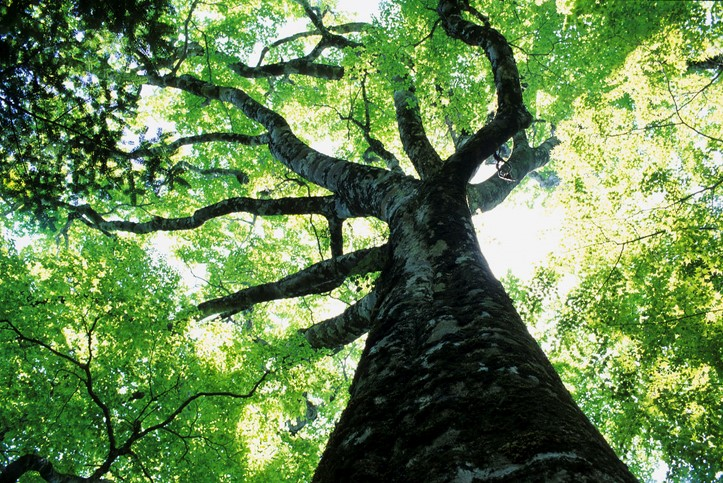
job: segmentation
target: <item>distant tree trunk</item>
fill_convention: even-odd
[[[579,482],[636,481],[574,402],[547,358],[528,332],[500,283],[494,277],[479,250],[463,188],[434,178],[426,183],[390,220],[392,259],[378,283],[379,301],[375,309],[373,325],[352,386],[350,401],[330,440],[314,477],[315,482],[383,482],[562,481]]]

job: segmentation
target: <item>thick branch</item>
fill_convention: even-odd
[[[317,263],[305,269],[274,282],[247,288],[230,295],[207,301],[199,305],[199,310],[205,315],[221,314],[228,316],[249,308],[258,303],[313,294],[319,294],[330,291],[340,285],[350,275],[364,274],[381,270],[386,263],[388,252],[386,245],[364,249]]]
[[[704,60],[696,61],[688,61],[688,69],[697,71],[704,70],[715,70],[719,71],[723,70],[723,54],[720,54],[713,57],[708,58]]]
[[[343,255],[343,220],[336,217],[328,217],[327,219],[329,228],[330,242],[330,246],[332,257],[337,257]]]
[[[524,178],[529,173],[549,163],[551,150],[561,142],[555,136],[551,137],[538,146],[533,148],[529,144],[524,130],[519,132],[513,137],[514,145],[512,153],[504,167],[505,172],[503,176],[498,172],[479,184],[469,186],[467,192],[471,211],[487,212],[499,205]]]
[[[302,331],[307,340],[313,348],[329,348],[334,349],[352,342],[369,330],[372,319],[372,314],[377,301],[377,293],[373,291],[337,316],[318,323]]]
[[[296,3],[300,4],[304,9],[305,12],[312,22],[317,29],[323,34],[328,32],[326,28],[323,24],[320,11],[314,10],[306,0],[296,0]]]
[[[215,99],[230,103],[240,109],[246,116],[264,126],[269,132],[270,138],[269,149],[276,158],[297,174],[316,184],[340,195],[357,212],[387,220],[390,213],[383,202],[391,192],[399,189],[399,185],[408,182],[403,176],[382,169],[356,164],[337,158],[325,155],[311,148],[296,137],[287,122],[282,116],[261,104],[237,88],[221,87],[188,75],[178,77],[170,76],[159,77],[150,75],[147,80],[153,85],[177,88],[208,99]]]
[[[297,74],[329,80],[338,80],[342,78],[344,74],[344,67],[326,64],[319,64],[305,58],[301,58],[278,63],[264,65],[255,67],[249,66],[240,62],[229,65],[229,68],[235,73],[243,77],[250,78],[262,78],[283,76],[293,74]]]
[[[394,100],[398,127],[404,150],[414,166],[421,179],[427,179],[439,170],[443,164],[440,157],[431,144],[426,134],[422,121],[418,100],[414,93],[414,89],[411,85],[408,89],[399,89],[394,92]],[[397,81],[404,82],[402,79]]]
[[[95,478],[87,478],[74,475],[65,474],[58,472],[48,460],[36,454],[27,454],[18,458],[6,466],[0,473],[0,482],[5,483],[16,483],[24,474],[32,472],[38,472],[45,481],[55,483],[100,483],[109,481]]]
[[[333,195],[324,197],[290,198],[273,199],[269,200],[240,197],[227,199],[199,209],[191,216],[176,218],[169,218],[155,217],[149,221],[143,222],[137,222],[122,220],[106,220],[88,205],[74,206],[66,206],[72,211],[76,213],[82,221],[92,227],[105,232],[123,231],[138,234],[144,234],[160,231],[177,231],[194,229],[202,225],[209,220],[233,213],[244,212],[262,216],[287,215],[321,214],[328,217],[342,217],[341,214],[348,215],[346,211],[339,213],[339,205]]]
[[[443,28],[450,37],[460,40],[470,45],[481,47],[489,60],[493,73],[497,94],[497,111],[494,119],[481,129],[457,152],[447,160],[446,170],[454,177],[461,177],[465,182],[470,179],[482,161],[493,154],[501,145],[517,132],[529,126],[532,118],[523,103],[519,74],[512,51],[506,39],[496,30],[492,28],[487,20],[470,7],[467,0],[440,0],[437,11],[442,21]],[[478,25],[466,20],[462,16],[463,11],[468,12],[481,19],[484,25]]]

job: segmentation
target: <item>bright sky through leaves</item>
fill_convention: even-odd
[[[6,383],[0,405],[0,469],[24,454],[40,454],[61,471],[88,477],[92,472],[130,481],[232,479],[304,481],[313,473],[334,423],[345,406],[362,343],[347,343],[373,327],[391,331],[369,342],[384,340],[408,321],[410,333],[424,334],[441,321],[428,306],[461,320],[489,313],[485,305],[510,308],[489,319],[510,321],[514,310],[487,272],[472,263],[439,284],[429,279],[476,257],[456,256],[437,264],[451,244],[439,238],[469,225],[462,201],[431,223],[423,222],[451,193],[459,196],[473,164],[488,172],[466,188],[481,249],[530,332],[539,342],[577,403],[636,476],[648,481],[714,481],[723,475],[723,358],[723,237],[721,233],[723,176],[723,2],[470,0],[464,19],[496,29],[512,44],[506,67],[521,74],[499,83],[481,48],[455,39],[446,15],[424,0],[340,1],[324,14],[300,0],[244,2],[176,2],[166,11],[161,0],[129,0],[100,11],[95,0],[20,1],[0,9],[1,29],[0,144],[0,304],[0,381]],[[522,101],[534,120],[527,129],[500,121],[496,91]],[[450,161],[435,206],[418,194],[433,187],[442,160]],[[401,297],[402,284],[377,292],[379,272],[411,285]],[[406,225],[384,217],[395,206],[405,206]],[[394,266],[376,246],[395,243]],[[459,328],[450,333],[469,342],[480,336]],[[468,3],[441,0],[448,12]],[[464,289],[484,282],[483,297]],[[113,452],[127,443],[137,455]],[[346,23],[373,19],[375,27]],[[478,131],[491,123],[503,130]]]

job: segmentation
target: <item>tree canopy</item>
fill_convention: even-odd
[[[309,481],[342,409],[379,299],[378,276],[389,265],[390,221],[400,192],[414,180],[426,182],[445,170],[464,182],[470,210],[478,215],[482,250],[496,226],[485,222],[487,212],[521,204],[538,214],[555,213],[556,247],[527,276],[508,272],[501,281],[578,404],[637,477],[649,481],[664,471],[670,481],[721,481],[723,477],[723,268],[721,245],[723,113],[723,3],[703,1],[597,2],[589,0],[526,1],[382,1],[372,21],[360,21],[334,2],[311,3],[304,0],[225,2],[135,0],[123,2],[67,1],[13,2],[0,8],[0,205],[3,227],[0,246],[0,373],[5,388],[0,399],[0,481],[96,481]],[[536,250],[536,240],[526,240],[517,251]]]

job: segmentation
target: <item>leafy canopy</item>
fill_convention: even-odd
[[[198,321],[196,303],[281,279],[339,253],[380,245],[385,237],[385,226],[376,219],[335,219],[327,207],[290,212],[284,198],[307,198],[315,203],[330,194],[281,165],[268,149],[265,129],[228,103],[159,85],[159,77],[190,75],[209,84],[237,88],[284,117],[301,140],[322,151],[359,163],[413,173],[398,134],[393,92],[413,92],[403,101],[419,112],[431,143],[444,156],[484,123],[495,107],[490,73],[474,52],[444,34],[433,6],[421,0],[383,2],[373,24],[358,24],[332,5],[314,7],[295,1],[203,2],[14,1],[1,7],[0,54],[0,189],[6,230],[0,256],[0,332],[5,388],[0,403],[0,449],[6,464],[25,454],[43,454],[63,473],[131,480],[232,481],[240,475],[262,481],[304,481],[312,472],[339,409],[360,347],[354,344],[332,355],[312,351],[298,332],[368,293],[374,273],[358,273],[321,295],[253,304],[229,318]],[[664,462],[675,481],[721,479],[721,310],[721,95],[721,3],[712,2],[595,2],[584,0],[531,1],[475,3],[512,44],[522,77],[526,104],[537,120],[526,134],[534,147],[555,138],[551,164],[541,169],[541,178],[561,180],[553,190],[525,180],[511,200],[563,212],[564,243],[530,281],[507,277],[507,286],[581,406],[641,478],[647,478]],[[157,223],[147,231],[161,230],[165,219],[182,218],[231,198],[253,199],[171,235],[103,236],[128,229],[121,220]],[[17,251],[12,242],[22,233],[66,234],[65,245],[35,235],[30,246]],[[151,247],[155,241],[173,247],[161,253]],[[171,266],[184,266],[182,279]]]

